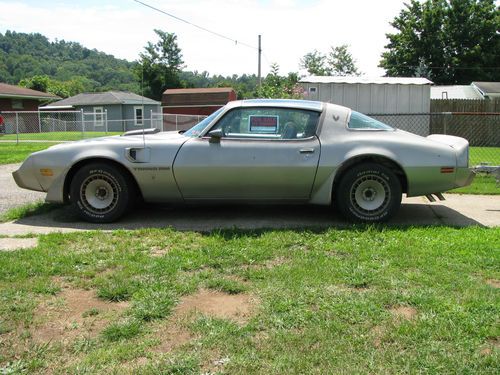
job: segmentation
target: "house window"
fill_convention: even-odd
[[[138,106],[134,107],[134,124],[137,126],[142,126],[143,124],[143,107],[141,106]]]
[[[314,94],[315,94],[317,90],[316,87],[310,87],[309,89],[309,93]]]
[[[103,126],[104,124],[103,107],[95,107],[93,108],[94,116],[94,125],[97,126]]]
[[[12,109],[22,109],[24,108],[23,101],[21,100],[12,99]]]

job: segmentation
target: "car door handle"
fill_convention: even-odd
[[[314,153],[315,149],[314,151],[314,148],[302,148],[304,149],[300,149],[299,152],[299,153],[304,154],[310,153]]]

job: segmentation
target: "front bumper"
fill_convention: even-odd
[[[40,184],[36,176],[36,172],[33,164],[33,157],[28,157],[18,170],[12,173],[14,179],[17,185],[22,188],[31,190],[44,192],[45,191]]]

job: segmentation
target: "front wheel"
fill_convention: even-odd
[[[133,187],[128,178],[117,168],[111,164],[97,163],[93,163],[84,166],[77,171],[70,185],[70,200],[80,217],[86,221],[98,223],[106,223],[114,221],[121,217],[127,210],[134,196]]]
[[[338,186],[335,196],[335,201],[341,214],[348,219],[352,221],[365,222],[382,222],[387,220],[393,216],[399,208],[401,203],[402,191],[400,182],[396,175],[389,168],[373,163],[365,163],[354,167],[344,174]]]

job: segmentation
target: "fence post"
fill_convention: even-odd
[[[108,122],[107,109],[104,110],[105,120],[105,134],[109,133],[108,132]]]
[[[176,132],[178,129],[178,116],[179,115],[175,114],[175,118]]]
[[[81,110],[82,126],[82,139],[86,138],[85,137],[85,124],[83,108]]]
[[[452,114],[451,112],[444,112],[443,129],[444,136],[445,135],[447,135],[448,121]]]
[[[20,143],[19,142],[19,126],[18,121],[19,123],[18,116],[18,112],[16,112],[16,122],[15,120],[16,126],[16,144]]]

